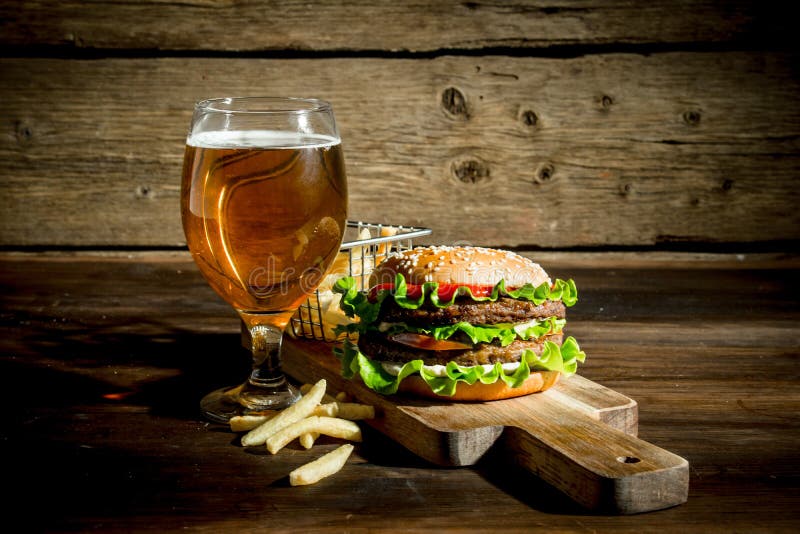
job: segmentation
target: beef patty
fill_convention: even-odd
[[[517,340],[502,348],[499,342],[487,343],[478,343],[470,350],[459,350],[435,351],[418,349],[389,340],[385,335],[377,332],[369,332],[359,335],[358,345],[361,352],[369,356],[371,360],[402,363],[413,360],[420,359],[427,365],[439,364],[444,365],[451,361],[464,366],[470,366],[486,364],[518,362],[522,353],[526,349],[532,350],[537,356],[543,352],[545,339],[561,346],[563,333],[547,335],[537,340]]]
[[[391,298],[384,299],[379,317],[379,321],[392,322],[405,322],[410,324],[437,325],[455,324],[461,321],[478,324],[518,323],[540,318],[556,317],[561,319],[565,318],[565,307],[562,301],[546,301],[538,305],[529,300],[501,297],[496,302],[487,301],[479,302],[468,299],[458,299],[450,306],[439,308],[427,302],[418,309],[406,309],[401,307]]]

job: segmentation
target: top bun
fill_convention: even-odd
[[[479,247],[454,246],[431,246],[417,248],[393,254],[375,268],[370,278],[370,286],[385,283],[394,283],[396,274],[402,274],[408,284],[421,284],[428,282],[455,284],[493,286],[503,278],[507,287],[519,287],[529,283],[537,287],[543,283],[552,284],[551,280],[542,267],[532,261],[513,252]]]

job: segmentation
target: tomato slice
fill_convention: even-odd
[[[438,340],[431,336],[414,333],[407,332],[395,334],[388,337],[391,340],[417,349],[436,351],[461,350],[466,350],[473,349],[471,345],[455,341],[447,340]]]
[[[393,283],[382,283],[374,286],[369,290],[368,294],[368,298],[371,302],[375,302],[377,300],[377,296],[379,292],[385,290],[392,291],[395,287]],[[411,298],[419,298],[419,295],[421,295],[421,286],[411,285],[407,285],[408,290],[407,295]],[[420,292],[415,295],[413,294],[411,288],[414,288]]]
[[[444,283],[440,283],[438,289],[438,296],[440,300],[446,301],[450,301],[459,288],[463,287],[468,288],[474,297],[485,297],[491,295],[494,286],[484,285],[454,284]],[[377,299],[378,293],[383,290],[394,290],[394,284],[390,283],[383,283],[372,287],[369,291],[368,296],[369,300],[373,302]],[[419,299],[422,294],[423,286],[415,284],[406,284],[407,292],[407,297],[413,299]],[[510,286],[507,290],[514,290]]]

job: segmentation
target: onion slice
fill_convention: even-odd
[[[403,333],[399,333],[389,336],[390,340],[398,343],[423,350],[439,351],[460,350],[469,350],[473,348],[471,345],[456,341],[448,340],[438,340],[431,336],[414,333],[407,332]]]

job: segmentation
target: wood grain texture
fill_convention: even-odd
[[[527,424],[508,427],[501,441],[508,455],[520,466],[557,488],[588,509],[623,514],[649,512],[686,503],[689,490],[689,463],[683,458],[604,424],[599,424],[583,414],[565,410],[546,396],[539,409],[528,412],[529,420]]]
[[[688,259],[638,256],[632,267],[611,257],[581,253],[580,268],[569,254],[563,262],[551,255],[546,267],[551,274],[576,278],[580,301],[569,312],[567,329],[589,354],[581,374],[639,401],[640,438],[686,458],[691,463],[689,500],[682,506],[632,517],[590,514],[511,465],[501,453],[488,456],[472,468],[446,469],[433,467],[365,425],[365,437],[342,472],[315,487],[290,488],[284,479],[290,470],[338,444],[324,439],[312,452],[291,446],[276,456],[240,449],[231,434],[206,425],[197,418],[197,399],[212,388],[230,384],[249,370],[247,356],[239,351],[239,319],[206,285],[186,253],[145,253],[117,254],[0,254],[0,394],[10,410],[0,432],[10,493],[5,503],[31,531],[168,531],[173,530],[254,531],[268,527],[276,531],[408,530],[447,531],[455,521],[488,531],[595,531],[631,533],[690,530],[709,532],[793,532],[800,521],[800,454],[800,370],[800,309],[796,298],[800,273],[796,261],[780,268],[733,257],[714,268],[704,259],[698,268]]]
[[[491,47],[547,47],[557,45],[624,43],[657,43],[779,41],[792,35],[784,11],[774,4],[766,8],[751,0],[740,0],[722,3],[708,0],[649,2],[595,1],[567,2],[562,1],[470,2],[457,1],[417,2],[386,0],[366,2],[285,1],[241,2],[207,0],[177,2],[148,1],[136,2],[26,2],[21,5],[7,0],[0,4],[0,45],[43,45],[83,48],[242,51],[284,50],[319,51],[365,50],[422,52],[443,49],[471,49]]]
[[[434,242],[548,247],[652,245],[672,241],[716,243],[795,240],[800,238],[797,180],[800,163],[800,83],[795,75],[794,54],[727,53],[601,54],[567,60],[493,56],[436,58],[429,60],[362,58],[312,59],[0,59],[0,95],[5,101],[0,117],[5,133],[0,139],[2,198],[0,202],[0,243],[6,246],[118,245],[172,246],[184,243],[178,207],[183,142],[193,102],[201,97],[255,93],[314,95],[333,101],[343,138],[351,193],[351,219],[431,226]]]

